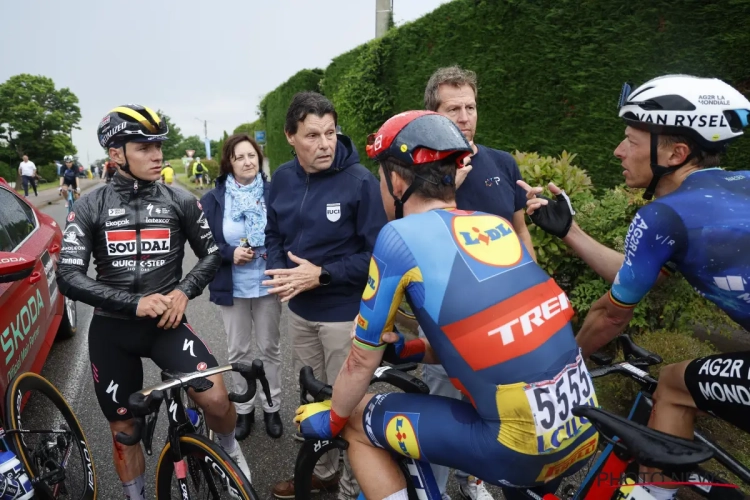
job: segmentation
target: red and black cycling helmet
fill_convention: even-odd
[[[113,109],[103,118],[98,127],[97,136],[100,144],[104,149],[124,147],[127,142],[166,142],[169,129],[167,123],[155,112],[146,106],[131,104],[119,106]],[[126,162],[120,168],[134,177],[128,165],[126,155]]]
[[[386,174],[388,173],[383,161],[390,158],[403,165],[407,168],[453,158],[458,169],[464,167],[463,160],[474,151],[458,127],[446,117],[433,111],[415,110],[397,114],[385,122],[377,133],[368,135],[366,150],[368,157],[380,162]],[[400,199],[394,195],[389,174],[385,176],[385,180],[396,207],[396,218],[403,217],[403,205],[421,182],[434,182],[418,175]],[[442,181],[448,184],[455,183],[455,177]]]

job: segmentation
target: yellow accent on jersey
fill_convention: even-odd
[[[388,318],[382,333],[388,332],[392,332],[394,328],[395,319],[399,305],[400,305],[404,297],[405,291],[409,284],[413,282],[423,282],[421,271],[417,266],[408,271],[402,276],[394,294],[393,299],[388,314]]]

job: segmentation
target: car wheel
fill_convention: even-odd
[[[60,324],[57,336],[60,339],[67,339],[73,337],[77,330],[77,319],[76,302],[64,296],[64,305],[63,318]]]

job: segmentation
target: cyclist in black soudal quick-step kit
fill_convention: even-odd
[[[77,201],[74,210],[68,216],[58,273],[59,290],[68,297],[96,307],[89,330],[89,354],[97,399],[114,435],[119,431],[133,434],[133,416],[127,406],[129,395],[141,389],[143,380],[142,357],[150,358],[162,369],[184,372],[192,372],[218,366],[209,348],[193,330],[184,314],[189,300],[201,294],[219,267],[221,258],[200,205],[195,198],[183,191],[159,183],[163,161],[162,144],[167,138],[168,127],[165,121],[149,108],[136,105],[114,107],[98,126],[98,140],[119,170],[110,183]],[[191,396],[204,411],[209,427],[215,431],[220,444],[250,480],[249,468],[234,436],[236,416],[221,375],[208,377],[214,384],[212,389]],[[141,445],[125,446],[113,439],[115,468],[122,481],[126,498],[146,499],[144,484],[145,463]],[[183,278],[182,263],[186,240],[198,258],[198,263]],[[86,275],[92,253],[96,268],[96,280]]]

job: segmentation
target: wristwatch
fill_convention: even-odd
[[[331,282],[331,276],[329,272],[323,267],[321,267],[321,272],[319,278],[319,284],[323,286],[329,285]]]

